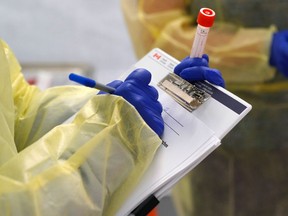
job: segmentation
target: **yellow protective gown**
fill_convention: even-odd
[[[209,33],[205,51],[210,56],[210,67],[219,69],[222,73],[228,89],[252,104],[253,109],[243,121],[230,133],[224,139],[221,146],[180,182],[176,186],[172,192],[174,201],[179,216],[248,216],[253,215],[270,216],[275,215],[279,216],[288,215],[288,191],[287,187],[288,175],[287,162],[288,148],[288,135],[287,131],[288,119],[288,81],[273,68],[269,66],[269,55],[272,35],[276,28],[288,30],[287,1],[279,0],[243,0],[239,1],[225,0],[167,0],[163,1],[147,0],[121,0],[123,10],[134,47],[138,57],[142,56],[154,47],[158,47],[180,60],[190,54],[196,28],[196,18],[201,7],[210,7],[216,11],[216,21]]]
[[[153,48],[158,47],[180,60],[189,55],[196,29],[196,20],[199,10],[193,14],[188,14],[187,11],[190,7],[192,1],[182,0],[167,0],[163,1],[147,0],[122,0],[122,6],[136,54],[140,58]],[[247,82],[252,83],[270,80],[275,75],[275,70],[267,65],[269,55],[270,43],[272,34],[275,30],[275,27],[271,25],[270,27],[253,29],[231,24],[226,21],[224,22],[216,22],[210,30],[205,49],[210,58],[210,67],[218,68],[224,76],[226,82]],[[216,11],[217,19],[220,19],[222,13]],[[253,74],[248,70],[253,67]]]
[[[113,215],[139,180],[152,159],[155,152],[161,141],[158,137],[142,119],[134,107],[127,102],[121,97],[110,95],[95,95],[96,91],[85,87],[75,86],[55,87],[42,92],[37,87],[28,85],[24,79],[19,64],[10,49],[4,42],[0,40],[0,85],[1,89],[0,100],[0,116],[1,120],[0,129],[0,216],[7,216],[48,216]],[[78,111],[79,112],[73,122],[68,124],[60,124]]]

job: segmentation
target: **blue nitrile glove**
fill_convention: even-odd
[[[271,45],[270,58],[269,62],[271,66],[273,66],[277,68],[277,70],[287,77],[288,77],[288,30],[282,30],[284,31],[275,32],[273,36]]]
[[[121,96],[133,105],[137,110],[147,124],[160,136],[163,134],[164,128],[164,122],[161,114],[163,110],[162,106],[158,100],[158,91],[154,87],[149,85],[151,78],[151,73],[144,69],[136,69],[126,78],[124,82],[116,80],[107,85],[116,89],[113,94]]]
[[[224,87],[225,87],[225,82],[222,76],[220,71],[216,69],[209,68],[209,58],[207,54],[203,54],[202,58],[190,58],[189,56],[184,59],[175,67],[174,72],[175,73],[184,79],[190,82],[206,80],[211,83],[217,85]]]

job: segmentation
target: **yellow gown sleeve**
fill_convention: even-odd
[[[118,208],[133,189],[150,163],[161,142],[159,138],[142,119],[134,107],[120,97],[111,95],[95,95],[95,91],[82,87],[65,87],[53,89],[43,92],[36,88],[27,84],[20,72],[20,67],[8,46],[3,41],[1,44],[1,87],[7,94],[1,94],[1,109],[0,113],[2,122],[1,126],[0,165],[0,203],[1,215],[14,216],[83,215],[114,215]],[[80,109],[72,123],[60,124],[64,121]],[[69,115],[63,113],[67,111]]]

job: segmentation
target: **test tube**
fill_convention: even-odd
[[[196,57],[202,57],[204,50],[206,42],[210,27],[213,25],[215,17],[215,13],[212,9],[208,8],[201,8],[198,15],[197,20],[198,25],[197,26],[196,32],[191,50],[190,56],[191,58]]]

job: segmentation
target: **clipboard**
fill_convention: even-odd
[[[251,105],[234,94],[221,87],[213,85],[205,81],[195,83],[196,88],[206,92],[211,96],[206,101],[194,110],[188,110],[163,89],[159,84],[164,78],[173,73],[175,66],[180,62],[161,49],[155,48],[142,58],[121,76],[122,81],[134,70],[138,68],[144,68],[151,72],[152,76],[151,84],[159,91],[159,100],[163,107],[163,117],[165,125],[162,144],[157,151],[155,156],[150,166],[135,189],[125,201],[115,216],[122,216],[131,215],[140,216],[145,215],[157,205],[162,197],[183,177],[194,168],[221,144],[221,139],[239,123],[249,112],[252,108]]]

